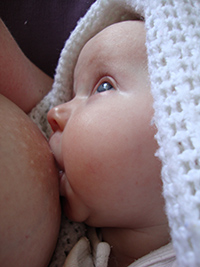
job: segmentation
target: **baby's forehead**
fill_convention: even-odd
[[[107,27],[96,35],[86,43],[81,52],[76,66],[75,72],[75,76],[80,75],[81,72],[89,71],[93,68],[99,69],[104,68],[108,70],[113,67],[117,65],[122,64],[128,68],[133,67],[136,63],[139,69],[141,62],[146,62],[146,50],[145,43],[146,37],[144,25],[144,22],[140,21],[126,21],[124,22],[120,22]]]
[[[131,54],[141,51],[146,53],[145,40],[145,33],[144,22],[140,21],[126,21],[120,22],[109,26],[97,34],[91,39],[88,41],[82,50],[80,56],[84,55],[92,61],[97,58],[105,57],[109,58],[111,56],[115,57],[120,56],[128,56],[130,51]]]

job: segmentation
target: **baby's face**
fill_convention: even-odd
[[[154,155],[158,145],[154,139],[155,129],[150,123],[153,115],[152,100],[148,75],[145,42],[145,31],[143,22],[136,22],[131,21],[116,24],[109,27],[98,34],[86,44],[80,55],[75,69],[74,80],[74,98],[70,101],[54,108],[48,113],[48,118],[54,132],[50,140],[50,145],[60,166],[64,171],[60,181],[60,192],[64,199],[64,209],[70,219],[77,221],[83,221],[92,226],[101,227],[133,227],[143,227],[148,223],[154,225],[157,219],[164,220],[163,209],[163,200],[161,196],[160,164]]]

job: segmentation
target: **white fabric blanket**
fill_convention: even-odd
[[[149,70],[155,113],[153,120],[158,130],[156,137],[159,147],[157,155],[161,160],[163,165],[162,169],[163,193],[166,203],[166,210],[171,230],[171,235],[178,262],[181,267],[186,266],[191,267],[200,266],[200,0],[97,0],[91,7],[87,13],[80,21],[63,48],[56,72],[54,85],[52,90],[31,113],[30,116],[48,137],[50,130],[46,120],[46,113],[52,107],[70,99],[71,94],[73,70],[79,53],[85,42],[106,26],[118,21],[143,16],[147,32],[146,42],[149,66]]]

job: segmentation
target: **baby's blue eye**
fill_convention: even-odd
[[[100,84],[97,89],[96,92],[100,93],[106,91],[114,89],[113,88],[113,86],[108,82],[104,82]]]

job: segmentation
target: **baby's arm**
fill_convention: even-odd
[[[53,80],[32,63],[22,52],[17,44],[4,24],[0,18],[0,93],[9,99],[20,107],[24,111],[27,113],[46,95],[51,88]]]

